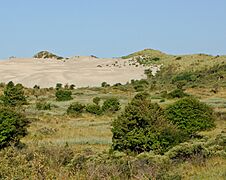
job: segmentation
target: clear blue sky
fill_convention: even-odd
[[[214,54],[226,54],[226,0],[8,0],[4,1],[2,0],[0,6],[0,59],[6,58],[10,56],[25,57],[29,57],[41,50],[48,50],[63,56],[84,55],[95,55],[101,57],[108,57],[121,56],[139,50],[146,48],[158,49],[165,52],[173,54],[203,53]]]

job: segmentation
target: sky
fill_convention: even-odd
[[[42,50],[47,50],[62,56],[68,57],[78,55],[95,55],[99,57],[117,57],[129,54],[133,52],[147,48],[157,49],[170,54],[186,54],[203,53],[216,55],[226,54],[226,0],[6,0],[0,0],[0,60],[11,56],[22,57],[30,57]]]

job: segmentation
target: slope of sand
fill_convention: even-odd
[[[12,81],[15,83],[20,83],[27,87],[32,87],[37,84],[42,87],[55,87],[56,83],[69,84],[74,84],[78,87],[95,86],[100,86],[102,82],[106,81],[110,84],[121,83],[125,83],[133,79],[141,79],[146,77],[144,74],[145,67],[139,65],[132,64],[129,60],[123,59],[105,59],[90,57],[74,57],[66,60],[44,59],[33,59],[35,58],[23,59],[15,58],[7,60],[0,61],[0,82],[7,82]]]

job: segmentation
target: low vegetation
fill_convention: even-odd
[[[34,58],[42,58],[47,59],[45,58],[52,59],[59,59],[57,60],[65,59],[63,57],[59,56],[56,55],[47,51],[40,51],[42,52],[38,52],[38,53],[34,55]]]
[[[225,179],[226,170],[226,89],[225,56],[213,56],[201,54],[180,56],[168,55],[159,51],[148,49],[126,56],[132,63],[138,63],[144,66],[161,65],[161,70],[154,76],[147,70],[147,79],[133,80],[125,85],[118,83],[111,85],[104,81],[99,87],[77,88],[73,85],[57,83],[55,88],[40,88],[38,84],[33,88],[26,88],[21,85],[10,82],[6,84],[0,83],[0,179],[143,179]]]
[[[73,99],[72,96],[72,92],[68,90],[63,90],[59,89],[61,90],[57,90],[55,96],[56,96],[56,100],[59,101],[68,101]]]
[[[82,113],[85,107],[84,105],[78,102],[75,102],[71,104],[70,105],[67,110],[67,114],[72,115],[77,115]]]
[[[120,103],[118,99],[116,98],[110,98],[108,99],[103,102],[102,109],[104,112],[110,112],[114,113],[120,110]]]

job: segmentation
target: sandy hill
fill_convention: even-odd
[[[145,68],[143,66],[136,64],[132,64],[129,60],[120,58],[116,59],[106,59],[98,58],[94,56],[77,56],[69,58],[64,58],[53,54],[46,51],[42,51],[34,56],[33,58],[11,58],[7,60],[0,61],[0,82],[5,82],[12,81],[16,83],[21,83],[25,86],[32,87],[37,84],[43,87],[55,87],[56,83],[69,84],[74,84],[78,87],[91,86],[100,86],[102,82],[106,81],[111,84],[120,83],[125,83],[133,79],[140,79],[145,78],[144,72]]]
[[[152,73],[156,73],[159,67],[174,67],[173,69],[174,73],[179,72],[193,70],[203,70],[203,68],[212,67],[213,65],[226,63],[226,56],[215,56],[203,54],[183,55],[170,55],[157,50],[149,49],[144,49],[144,50],[133,53],[127,56],[123,56],[122,58],[99,58],[95,56],[76,56],[69,58],[65,58],[46,51],[42,51],[38,53],[32,58],[17,58],[13,57],[8,60],[0,61],[0,82],[5,82],[12,81],[16,83],[21,83],[28,87],[33,87],[34,85],[38,85],[42,87],[55,87],[56,83],[69,84],[74,84],[78,87],[93,86],[100,86],[103,81],[107,82],[110,84],[121,83],[123,84],[133,79],[142,79],[147,77],[143,72],[147,69],[151,69]]]

